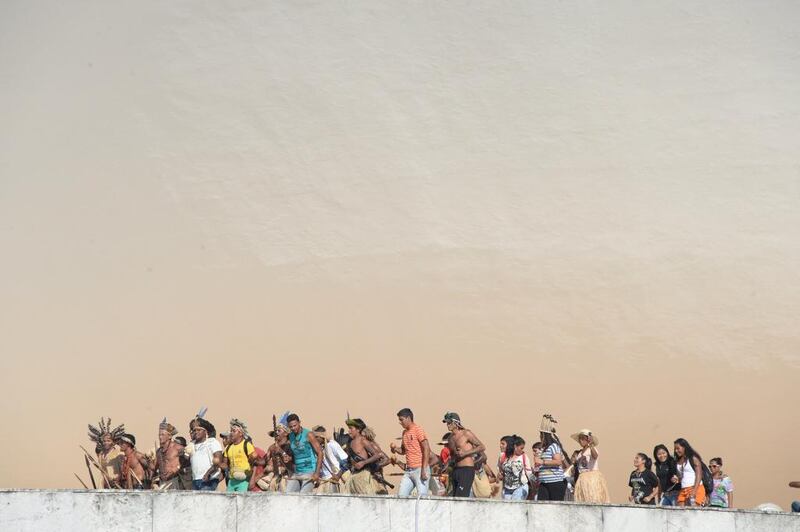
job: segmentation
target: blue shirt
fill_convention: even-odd
[[[295,472],[299,474],[312,474],[316,471],[317,457],[313,447],[308,438],[310,431],[304,428],[298,436],[295,432],[290,432],[289,437],[290,445],[293,455],[295,466]]]
[[[551,465],[542,465],[538,473],[540,482],[545,483],[553,483],[563,481],[565,478],[564,471],[561,466]],[[542,452],[541,456],[542,460],[552,460],[554,455],[563,453],[560,447],[557,443],[552,443],[549,447]]]

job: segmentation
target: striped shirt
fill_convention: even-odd
[[[548,465],[541,465],[538,475],[540,482],[545,483],[551,483],[560,482],[565,479],[564,471],[562,466]],[[541,459],[547,461],[552,460],[554,455],[559,454],[563,455],[560,447],[557,443],[553,443],[541,453]]]
[[[409,428],[403,431],[402,440],[408,468],[419,468],[422,464],[422,442],[428,439],[422,428],[413,423]]]

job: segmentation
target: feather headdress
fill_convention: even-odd
[[[249,436],[246,422],[243,421],[233,417],[230,421],[230,429],[239,428],[247,439],[248,435]]]
[[[549,414],[544,414],[540,426],[540,433],[545,433],[556,434],[556,426],[557,422],[553,416]]]
[[[194,418],[190,421],[189,426],[191,436],[191,429],[193,424],[196,424],[203,428],[208,434],[208,436],[212,438],[216,437],[216,430],[213,424],[212,424],[204,418],[207,411],[207,407],[202,407],[198,412]]]
[[[177,435],[178,431],[173,425],[167,422],[167,418],[165,416],[162,421],[159,425],[159,430],[164,430],[168,432],[171,436],[173,436]]]
[[[115,444],[119,443],[120,439],[125,432],[124,424],[120,424],[112,429],[111,424],[111,418],[105,418],[101,417],[98,426],[88,425],[88,436],[90,440],[95,443],[95,450],[98,454],[102,449],[102,442],[103,436],[107,434],[111,436],[112,440]]]

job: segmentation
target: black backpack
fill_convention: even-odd
[[[701,461],[702,469],[702,484],[704,488],[706,496],[707,501],[713,490],[713,476],[708,467],[705,463]]]
[[[248,447],[248,443],[252,448],[252,444],[249,440],[245,439],[243,448],[245,455],[249,457]],[[228,444],[225,449],[224,454],[227,458],[228,452],[228,451],[233,444]]]

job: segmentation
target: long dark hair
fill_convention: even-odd
[[[552,433],[546,432],[542,432],[542,446],[543,450],[545,450],[554,443],[559,443],[555,437]],[[563,448],[562,451],[563,453]]]
[[[565,454],[565,449],[557,435],[555,433],[545,432],[541,432],[542,436],[541,440],[542,442],[542,449],[545,450],[554,443],[557,444],[560,449],[560,453],[562,457],[563,462],[561,467],[565,469],[572,463],[570,457]],[[566,467],[563,465],[566,464]]]
[[[502,438],[506,443],[506,447],[504,452],[506,458],[513,457],[515,444],[518,438],[516,434],[510,436],[506,436]]]
[[[645,469],[649,471],[651,470],[652,466],[652,460],[644,453],[641,452],[636,454],[645,462]]]
[[[700,454],[695,451],[685,438],[679,438],[674,441],[674,444],[678,444],[684,448],[684,454],[687,462],[689,462],[694,468],[693,460],[696,456],[701,463],[702,461]],[[676,452],[674,458],[677,463],[679,458]]]
[[[675,459],[664,444],[660,444],[655,446],[653,450],[653,459],[656,464],[660,463],[657,456],[659,450],[664,450],[667,456],[665,463],[671,467],[674,465]]]

